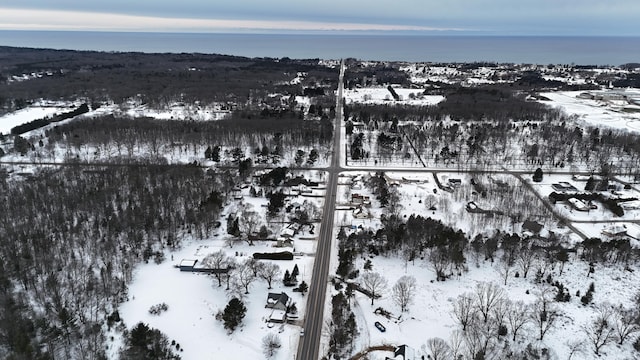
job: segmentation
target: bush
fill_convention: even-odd
[[[153,315],[159,315],[163,312],[167,311],[168,310],[168,306],[165,302],[151,306],[150,310],[149,308],[149,313]]]

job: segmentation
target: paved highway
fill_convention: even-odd
[[[343,113],[343,92],[344,62],[340,66],[340,73],[336,98],[336,108],[334,124],[334,138],[332,158],[330,166],[326,169],[328,176],[322,222],[318,240],[311,282],[308,294],[306,313],[304,320],[304,336],[301,337],[298,349],[297,360],[316,360],[319,356],[324,314],[324,310],[331,252],[333,240],[334,218],[338,175],[341,170],[339,161],[341,146],[341,124]]]

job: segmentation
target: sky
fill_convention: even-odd
[[[640,1],[634,0],[386,0],[325,0],[321,1],[293,0],[102,0],[27,0],[15,1],[0,0],[0,30],[66,30],[200,32],[381,32],[480,35],[640,36]]]

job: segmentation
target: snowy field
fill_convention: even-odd
[[[434,105],[444,100],[444,96],[438,95],[423,95],[424,90],[420,89],[404,88],[393,88],[401,100],[395,101],[392,95],[386,87],[367,87],[365,88],[344,89],[344,96],[347,104],[353,103],[376,104],[397,104],[421,106]]]
[[[29,122],[34,120],[52,116],[63,112],[67,112],[71,110],[71,104],[61,103],[53,105],[34,105],[5,115],[0,117],[0,134],[9,134],[12,128]]]
[[[560,92],[541,93],[541,95],[549,99],[549,101],[541,101],[542,103],[561,108],[569,115],[576,115],[581,122],[593,126],[603,127],[640,132],[640,106],[634,105],[630,105],[615,101],[607,102],[599,100],[585,99],[576,97],[584,91],[562,91]],[[640,96],[636,89],[628,92]]]
[[[207,121],[220,120],[230,115],[231,111],[221,109],[220,106],[202,106],[182,104],[174,104],[165,109],[152,109],[145,105],[140,105],[124,111],[122,112],[125,114],[132,117],[148,117],[163,120],[184,120]]]

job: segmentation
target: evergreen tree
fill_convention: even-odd
[[[301,294],[304,295],[308,290],[308,286],[306,282],[304,281],[302,281],[298,287],[298,290],[299,288]]]
[[[212,151],[210,155],[212,160],[216,162],[220,161],[220,155],[221,147],[217,145],[212,149]]]
[[[140,322],[131,330],[126,341],[127,345],[125,349],[121,354],[120,358],[128,360],[177,360],[181,357],[174,354],[167,338],[163,333],[156,329],[151,328],[144,323]]]
[[[592,191],[595,189],[597,182],[593,176],[591,176],[587,181],[586,185],[585,186],[585,191]]]
[[[314,165],[317,160],[319,156],[318,151],[315,149],[311,149],[307,159],[307,165],[312,166]]]
[[[541,168],[537,168],[534,173],[533,177],[533,181],[536,182],[541,182],[543,178],[543,172]]]
[[[224,323],[224,327],[232,332],[240,325],[242,321],[246,314],[247,309],[245,305],[238,299],[234,297],[230,300],[228,304],[225,308],[222,316]]]

